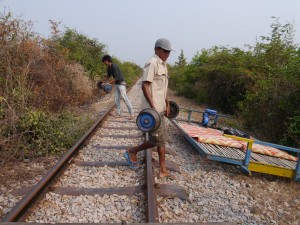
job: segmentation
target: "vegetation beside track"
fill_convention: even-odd
[[[67,28],[63,31],[58,30],[60,24],[50,20],[52,34],[50,38],[44,38],[33,31],[33,24],[29,21],[25,21],[20,18],[15,18],[9,13],[1,13],[0,18],[0,134],[0,159],[2,163],[10,159],[27,158],[52,154],[60,154],[73,145],[76,141],[93,123],[93,117],[87,112],[80,110],[80,106],[99,96],[96,84],[106,72],[101,59],[106,53],[106,45],[88,37],[73,29]],[[141,74],[141,68],[132,62],[123,62],[115,57],[115,62],[120,66],[125,75],[128,86],[134,83]]]
[[[170,67],[171,74],[170,83],[171,88],[179,94],[189,98],[193,98],[200,104],[208,105],[212,108],[225,113],[233,114],[242,120],[245,129],[265,140],[294,147],[300,147],[300,113],[299,109],[300,101],[300,50],[298,45],[294,43],[293,37],[294,29],[292,23],[281,24],[276,17],[271,25],[271,31],[270,36],[262,36],[256,42],[254,46],[247,45],[248,49],[233,48],[221,46],[216,46],[209,49],[203,49],[199,53],[195,54],[190,63],[187,62],[182,50],[175,65]]]
[[[63,31],[59,31],[59,23],[50,20],[52,36],[46,39],[37,34],[33,30],[33,24],[14,17],[9,13],[0,15],[0,134],[0,160],[5,159],[31,157],[53,154],[59,154],[69,148],[84,132],[93,122],[92,116],[87,112],[80,110],[80,106],[99,96],[96,84],[105,73],[106,69],[101,62],[101,58],[106,53],[106,45],[88,37],[73,29],[67,28]],[[203,49],[192,57],[191,62],[187,62],[182,51],[175,65],[170,66],[170,87],[181,95],[195,99],[199,104],[203,104],[222,112],[232,114],[239,117],[239,121],[243,121],[244,128],[264,140],[296,147],[300,146],[300,113],[299,109],[300,97],[300,50],[293,40],[293,23],[281,24],[277,18],[271,25],[271,32],[269,36],[264,36],[252,46],[248,45],[248,50],[220,46],[216,46],[209,49]],[[114,59],[126,76],[128,86],[132,85],[141,75],[141,67],[131,62],[124,62],[117,58]]]

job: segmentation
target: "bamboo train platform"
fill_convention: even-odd
[[[203,157],[207,159],[231,164],[238,165],[242,171],[249,175],[253,172],[261,173],[283,177],[289,178],[294,180],[298,182],[300,181],[300,149],[293,148],[281,145],[244,138],[228,135],[223,135],[225,136],[242,141],[248,142],[247,149],[243,150],[238,148],[228,147],[218,145],[214,144],[202,143],[198,141],[194,138],[189,135],[179,124],[183,121],[189,125],[203,127],[200,122],[196,122],[191,119],[191,113],[196,110],[183,109],[188,112],[188,119],[182,119],[182,117],[178,119],[172,119],[171,121],[180,132],[192,145],[200,154]],[[252,146],[254,143],[257,144],[273,147],[286,152],[296,154],[298,158],[297,161],[294,161],[282,158],[278,158],[273,156],[265,155],[254,152],[252,152]],[[213,122],[216,123],[218,116],[214,115]],[[196,111],[198,113],[201,111]]]

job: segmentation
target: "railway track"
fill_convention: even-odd
[[[137,128],[134,121],[128,120],[126,114],[119,119],[111,115],[115,110],[113,105],[108,105],[107,98],[103,98],[104,102],[96,102],[107,110],[99,113],[99,119],[81,139],[76,143],[34,187],[26,187],[6,193],[12,199],[23,199],[2,218],[0,225],[21,224],[28,222],[36,224],[43,223],[72,223],[125,224],[167,224],[286,224],[300,224],[299,199],[292,197],[299,195],[299,185],[283,179],[257,174],[250,178],[244,175],[233,166],[205,160],[184,138],[171,121],[166,120],[168,140],[166,162],[176,179],[157,179],[158,169],[158,156],[154,149],[150,149],[139,155],[139,159],[142,163],[138,170],[132,170],[128,167],[123,158],[124,151],[130,146],[139,144],[145,138]],[[141,91],[139,82],[128,93],[137,115],[139,110]],[[0,196],[0,208],[8,198]],[[180,102],[177,97],[171,94],[170,99]],[[126,113],[125,105],[121,105]],[[109,98],[111,103],[114,98]],[[19,187],[23,186],[20,182]]]
[[[118,224],[141,223],[159,223],[167,220],[170,216],[168,212],[164,215],[163,201],[169,199],[179,199],[183,202],[191,202],[185,187],[168,183],[161,182],[156,178],[158,173],[158,158],[155,149],[149,149],[139,155],[140,166],[138,170],[131,170],[123,158],[123,153],[128,147],[142,143],[145,137],[137,127],[135,121],[129,120],[125,112],[123,117],[113,117],[115,109],[112,104],[107,110],[89,130],[56,164],[34,187],[23,188],[19,191],[19,195],[24,195],[21,201],[3,218],[1,223],[14,222],[49,223],[113,223]],[[141,92],[140,83],[137,83],[130,91],[129,95],[135,112],[139,112]],[[176,174],[181,174],[180,166],[171,161],[167,161],[167,167]],[[173,157],[177,154],[168,145],[166,154]],[[127,112],[124,105],[122,105],[123,111]]]

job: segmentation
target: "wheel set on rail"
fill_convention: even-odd
[[[143,109],[138,115],[136,121],[138,127],[141,131],[146,132],[151,132],[157,130],[161,123],[161,116],[155,109],[149,108],[145,108],[147,109]],[[170,112],[166,117],[170,119],[173,119],[177,117],[179,113],[179,106],[173,101],[169,101],[170,111]]]

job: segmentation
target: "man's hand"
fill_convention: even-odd
[[[115,83],[116,81],[117,80],[113,79],[109,82],[110,85],[111,83],[111,85]]]

